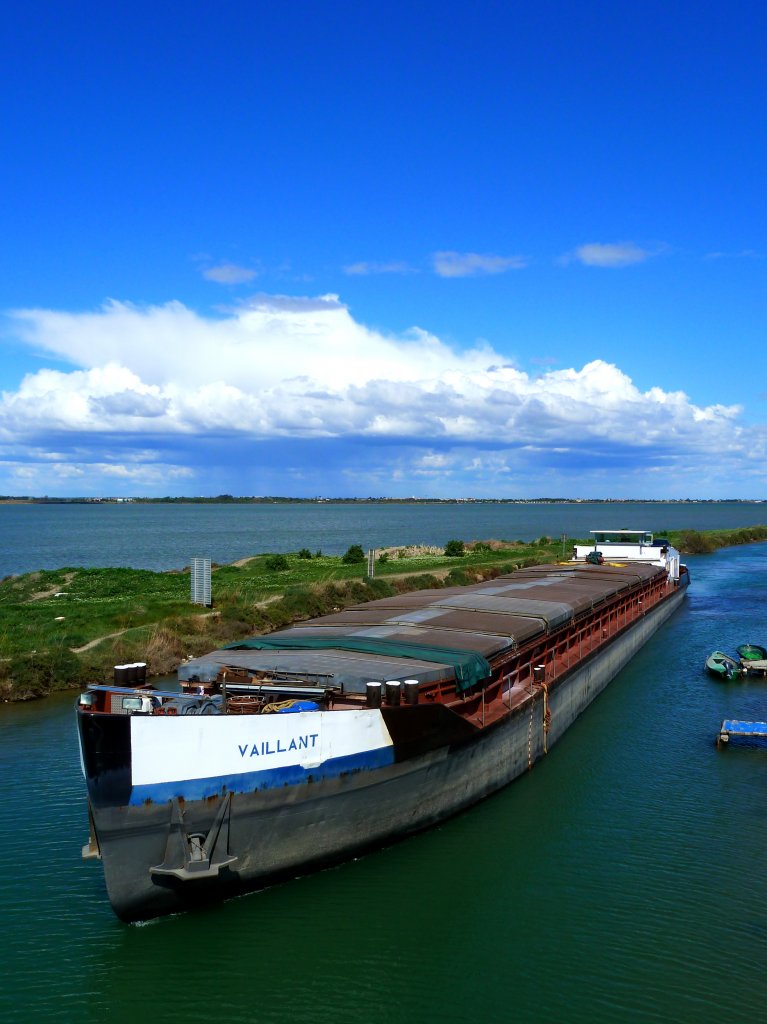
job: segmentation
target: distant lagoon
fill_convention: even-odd
[[[766,504],[753,502],[610,502],[505,503],[473,501],[454,503],[359,503],[307,502],[283,504],[146,504],[140,503],[0,504],[0,576],[71,566],[97,567],[122,566],[160,570],[181,569],[198,555],[222,564],[263,552],[288,552],[307,548],[327,554],[341,554],[353,543],[368,549],[413,544],[444,545],[451,537],[464,540],[496,539],[528,541],[543,536],[584,537],[593,529],[644,529],[659,533],[675,529],[730,529],[767,522]]]

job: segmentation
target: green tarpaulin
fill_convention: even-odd
[[[354,651],[398,658],[407,658],[449,665],[453,668],[458,689],[465,690],[491,675],[490,665],[482,655],[472,651],[429,645],[424,645],[380,638],[341,636],[329,637],[323,636],[271,637],[254,637],[225,646],[222,650],[245,650],[252,649],[275,650],[310,650],[332,649]]]

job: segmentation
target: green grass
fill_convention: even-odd
[[[215,566],[212,577],[213,609],[191,605],[189,573],[110,568],[87,569],[74,567],[32,573],[0,581],[0,698],[21,699],[108,678],[113,665],[125,661],[147,661],[151,673],[171,673],[183,658],[200,654],[246,635],[267,632],[353,604],[409,590],[466,584],[493,577],[523,565],[561,560],[563,543],[543,538],[531,543],[480,544],[476,552],[468,547],[464,556],[449,558],[435,553],[418,553],[377,562],[375,580],[365,580],[366,564],[344,564],[341,557],[285,555],[286,568],[270,568],[270,554],[258,555],[242,565]],[[723,546],[767,539],[767,526],[728,531],[682,531],[666,534],[680,549],[698,553]],[[574,541],[568,540],[563,556],[568,558]],[[98,640],[85,652],[76,650]]]

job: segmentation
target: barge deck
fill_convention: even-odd
[[[123,920],[147,918],[264,885],[345,858],[426,827],[471,805],[532,767],[682,602],[689,577],[683,567],[674,578],[663,565],[644,562],[603,565],[578,562],[526,568],[475,586],[408,593],[357,606],[263,637],[254,637],[186,663],[178,670],[184,693],[150,693],[113,686],[92,687],[79,699],[78,722],[92,828],[86,855],[101,857],[111,904]]]

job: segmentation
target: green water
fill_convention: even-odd
[[[767,544],[690,560],[694,580],[686,606],[642,651],[537,767],[501,793],[436,829],[354,862],[200,912],[129,927],[117,922],[108,906],[98,863],[79,860],[88,827],[70,696],[33,705],[0,708],[0,778],[5,825],[0,878],[0,1020],[5,1021],[335,1022],[653,1022],[761,1021],[767,1019],[766,750],[716,749],[712,740],[723,717],[767,718],[767,681],[721,684],[703,675],[703,658],[714,649],[732,650],[740,642],[767,643]]]

